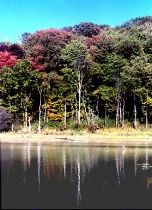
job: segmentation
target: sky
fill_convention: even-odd
[[[28,32],[33,33],[38,30],[42,29],[53,28],[61,28],[65,26],[75,25],[81,22],[93,22],[99,24],[107,24],[111,26],[118,26],[132,18],[146,16],[152,16],[152,0],[0,0],[0,41],[19,42],[21,36],[24,32]]]

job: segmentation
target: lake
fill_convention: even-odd
[[[128,148],[122,147],[116,147],[62,146],[56,145],[56,146],[41,144],[34,144],[28,143],[26,144],[1,144],[1,208],[6,209],[10,208],[19,209],[77,209],[90,208],[95,209],[110,208],[115,209],[119,208],[124,209],[143,209],[141,208],[152,209],[152,148],[144,147],[137,148],[133,147]]]

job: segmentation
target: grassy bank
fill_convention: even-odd
[[[122,145],[131,146],[152,146],[152,129],[147,130],[139,129],[135,130],[130,128],[120,129],[108,128],[110,129],[105,129],[99,130],[95,133],[89,133],[88,131],[84,130],[78,131],[68,130],[62,131],[58,131],[54,129],[44,130],[40,133],[31,133],[33,132],[28,133],[24,131],[20,131],[16,133],[9,132],[7,133],[0,133],[0,141],[4,143],[25,143],[29,142],[36,143],[47,143],[67,145],[96,145],[101,146],[99,145],[110,146],[124,146]]]
[[[142,128],[135,129],[128,127],[124,127],[126,128],[105,128],[97,130],[94,132],[93,133],[88,131],[87,129],[81,129],[80,131],[75,129],[69,129],[61,131],[58,129],[50,129],[50,128],[42,130],[41,133],[41,134],[46,135],[66,135],[75,136],[75,135],[95,137],[105,136],[112,137],[141,137],[139,136],[147,137],[151,137],[152,139],[152,128],[150,129],[145,129],[141,127]],[[21,134],[25,134],[28,133],[25,129],[18,131],[17,133]],[[33,132],[30,133],[34,134]]]

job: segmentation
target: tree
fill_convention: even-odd
[[[9,48],[8,43],[5,43],[1,42],[0,45],[0,52],[9,51]]]
[[[78,99],[78,124],[80,127],[81,119],[81,101],[82,91],[82,87],[84,76],[87,70],[86,71],[87,61],[87,49],[85,45],[83,44],[81,40],[73,40],[71,43],[67,44],[65,48],[62,51],[62,58],[69,66],[73,68],[77,76],[77,82],[76,80],[77,85]]]
[[[106,30],[110,27],[106,25],[98,25],[91,22],[83,22],[79,24],[74,26],[73,27],[72,31],[77,34],[85,37],[91,37],[97,35],[99,35],[101,31],[102,30]]]
[[[40,70],[40,71],[45,70],[48,72],[52,71],[50,70],[60,69],[61,64],[60,57],[60,53],[62,48],[64,48],[67,43],[70,42],[73,37],[73,33],[63,30],[51,29],[47,29],[49,30],[44,30],[38,31],[33,34],[25,41],[24,42],[24,47],[28,60],[31,61],[34,68]]]
[[[27,61],[26,60],[22,60],[17,63],[13,68],[14,69],[3,69],[3,78],[2,80],[3,92],[5,99],[9,106],[10,111],[16,113],[22,113],[22,117],[24,126],[27,127],[28,125],[28,114],[30,110],[32,107],[33,101],[32,99],[33,95],[32,95],[35,88],[35,79],[33,75],[34,72],[33,72],[31,64]]]
[[[42,95],[44,99],[45,98],[45,94],[47,94],[47,89],[49,85],[48,75],[42,72],[35,72],[34,74],[36,86],[37,89],[39,94],[39,112],[38,123],[39,121],[38,126],[38,132],[41,132],[41,124],[42,108]]]
[[[25,53],[22,47],[17,44],[11,44],[8,48],[8,52],[12,53],[11,54],[11,55],[15,56],[19,59],[25,58],[24,57]]]
[[[124,73],[123,78],[124,76],[124,82],[127,87],[128,92],[129,92],[133,95],[134,107],[134,124],[136,128],[137,126],[137,110],[141,112],[140,116],[142,116],[144,114],[143,105],[144,102],[147,98],[147,91],[149,92],[149,96],[151,96],[152,80],[152,64],[148,62],[148,58],[144,52],[143,51],[140,55],[133,58],[132,59],[124,69]]]
[[[11,67],[15,66],[15,65],[18,61],[17,57],[10,54],[9,52],[5,51],[4,52],[0,52],[0,69],[4,67]]]
[[[66,128],[67,126],[67,105],[70,105],[71,107],[71,116],[73,121],[74,119],[74,103],[76,99],[76,97],[77,87],[75,82],[77,77],[76,72],[71,68],[66,67],[61,70],[61,81],[58,89],[59,91],[59,95],[64,104],[64,124]]]

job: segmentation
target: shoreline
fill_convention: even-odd
[[[26,134],[8,133],[0,133],[0,142],[4,144],[10,143],[15,144],[24,144],[28,143],[35,144],[47,144],[51,145],[70,146],[107,146],[124,147],[122,146],[131,147],[152,147],[152,136],[144,135],[134,136],[136,135],[129,135],[131,136],[108,134],[110,135],[94,134],[82,134],[84,135],[77,134],[73,135],[67,134],[51,134],[47,135],[43,134],[36,134],[30,133]]]

